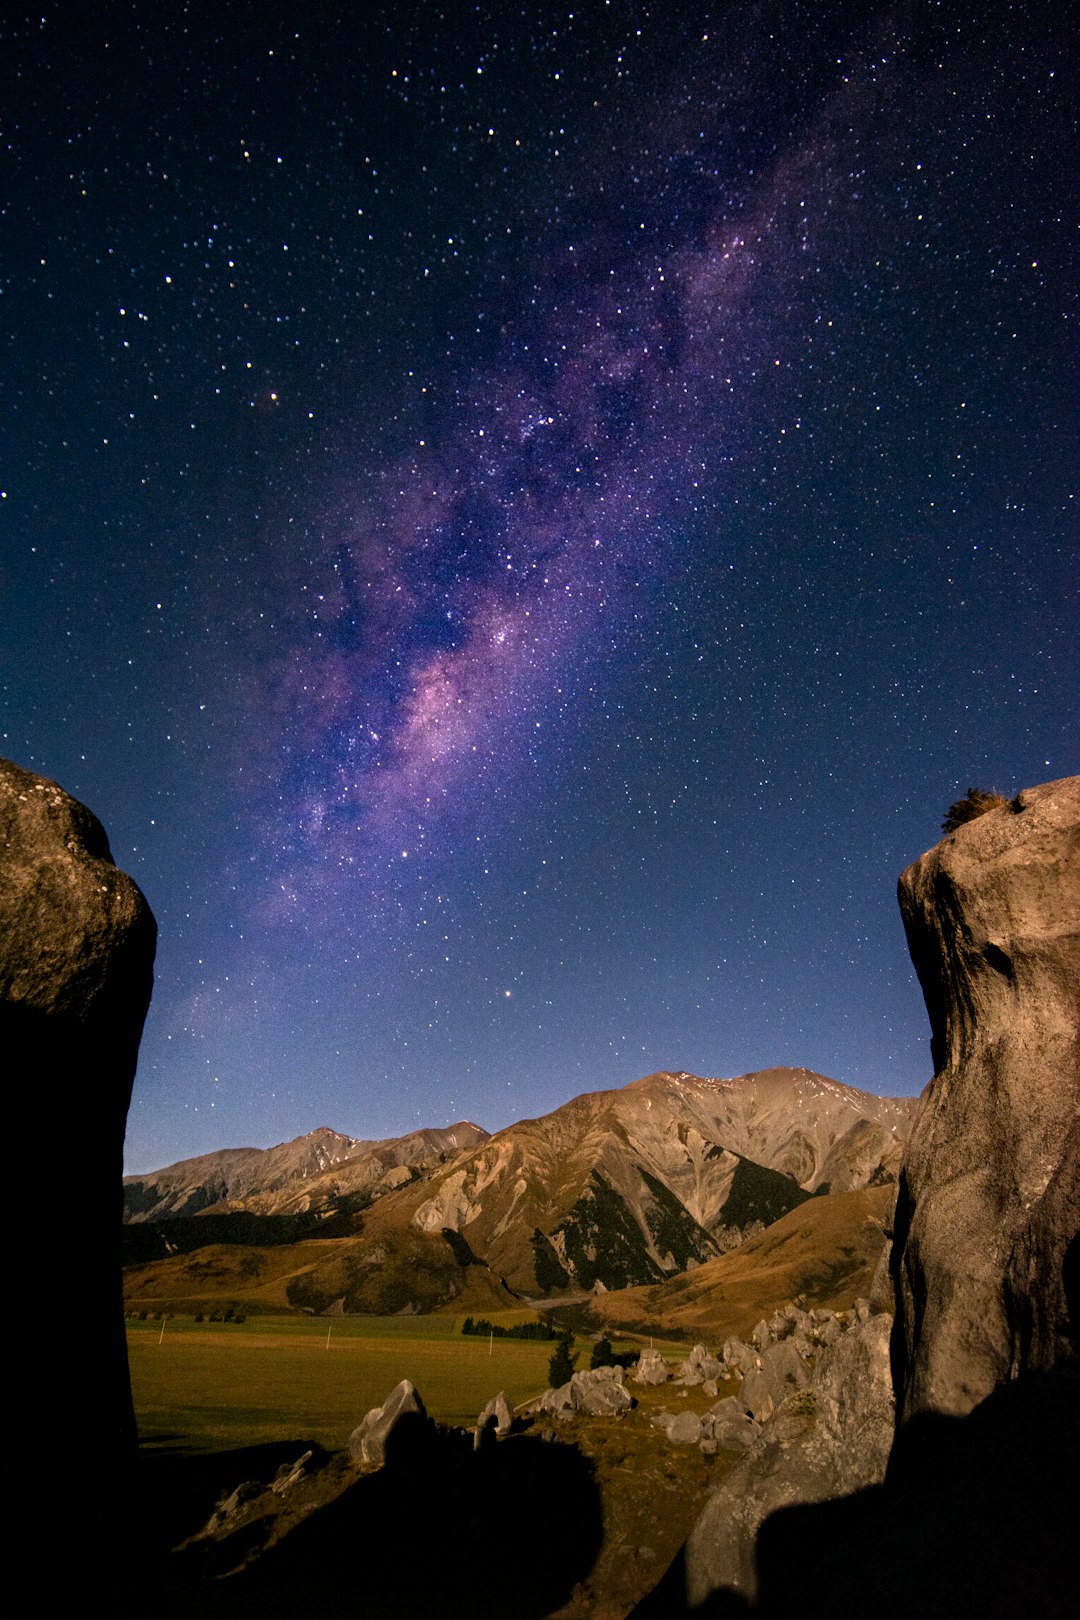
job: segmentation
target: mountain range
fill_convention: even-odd
[[[488,1304],[657,1284],[717,1258],[750,1239],[810,1198],[894,1183],[916,1100],[878,1097],[803,1069],[772,1068],[730,1079],[705,1079],[684,1072],[652,1074],[619,1090],[586,1093],[539,1119],[520,1121],[491,1136],[470,1122],[373,1143],[323,1128],[275,1149],[229,1149],[124,1181],[125,1221],[146,1228],[131,1258],[165,1257],[169,1299],[193,1301],[209,1281],[207,1247],[243,1244],[252,1254],[241,1277],[239,1254],[217,1256],[218,1283],[241,1291],[252,1307],[325,1311],[432,1309],[481,1299]],[[161,1299],[165,1277],[142,1265],[130,1284]],[[267,1248],[295,1244],[295,1254],[267,1259]]]

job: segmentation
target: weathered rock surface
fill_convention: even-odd
[[[676,1369],[675,1380],[687,1387],[719,1380],[724,1376],[724,1368],[721,1362],[711,1355],[704,1345],[697,1344],[689,1356]]]
[[[405,1419],[411,1417],[422,1422],[426,1421],[426,1410],[419,1394],[409,1379],[402,1379],[380,1407],[371,1409],[350,1436],[348,1446],[350,1457],[355,1465],[382,1466],[386,1461],[388,1443],[396,1427]]]
[[[666,1382],[670,1375],[667,1363],[660,1352],[652,1349],[646,1349],[641,1352],[634,1374],[634,1381],[640,1384],[654,1386]]]
[[[0,759],[0,1012],[9,1052],[16,1038],[32,1062],[36,1081],[60,1082],[76,1108],[87,1089],[94,1088],[93,1109],[113,1126],[113,1164],[120,1148],[139,1042],[151,991],[156,925],[137,884],[114,865],[104,829],[93,814],[54,783]]]
[[[841,1335],[834,1347],[824,1353],[810,1385],[783,1401],[740,1462],[711,1496],[684,1549],[686,1596],[691,1606],[702,1603],[715,1588],[731,1586],[752,1599],[757,1588],[753,1546],[759,1526],[773,1510],[796,1503],[818,1502],[877,1482],[883,1477],[893,1433],[893,1404],[889,1357],[890,1318],[879,1315]],[[719,1425],[735,1433],[736,1414],[725,1410]]]
[[[932,1026],[935,1077],[925,1092],[905,1154],[897,1209],[893,1261],[898,1303],[895,1354],[902,1418],[928,1411],[964,1415],[1003,1381],[1027,1371],[1050,1368],[1070,1352],[1069,1319],[1063,1276],[1065,1253],[1080,1224],[1080,778],[1067,778],[1022,791],[1015,800],[959,827],[901,875],[900,909]]]
[[[667,1437],[671,1443],[683,1445],[697,1445],[702,1437],[702,1416],[688,1410],[675,1415],[667,1428]]]

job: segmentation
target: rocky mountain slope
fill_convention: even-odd
[[[254,1249],[283,1237],[254,1231],[249,1218],[305,1214],[329,1238],[348,1244],[348,1254],[324,1250],[288,1269],[287,1302],[304,1309],[376,1310],[388,1289],[374,1280],[384,1272],[394,1298],[426,1310],[461,1297],[464,1270],[479,1264],[521,1297],[546,1297],[571,1291],[654,1284],[727,1252],[817,1194],[893,1184],[914,1100],[879,1098],[801,1069],[776,1068],[724,1081],[660,1072],[619,1090],[583,1094],[543,1118],[521,1121],[491,1137],[469,1124],[373,1144],[322,1130],[271,1150],[232,1150],[193,1160],[124,1183],[129,1223],[171,1222],[158,1254],[192,1250],[189,1229],[204,1226],[208,1243],[227,1236]],[[219,1215],[245,1219],[237,1231],[225,1235]],[[159,1293],[145,1269],[139,1273],[139,1293]],[[416,1270],[415,1299],[402,1284]],[[422,1282],[425,1267],[439,1279]]]
[[[270,1149],[241,1148],[224,1150],[177,1163],[162,1170],[124,1177],[124,1218],[127,1223],[157,1221],[204,1214],[245,1213],[276,1216],[341,1209],[342,1201],[364,1195],[358,1202],[407,1184],[418,1174],[486,1140],[488,1133],[478,1126],[463,1121],[450,1127],[421,1129],[402,1137],[375,1141],[354,1139],[325,1127]]]
[[[748,1339],[755,1325],[774,1310],[777,1302],[801,1298],[807,1307],[848,1310],[858,1298],[869,1296],[882,1272],[896,1188],[889,1186],[867,1187],[807,1201],[735,1249],[654,1286],[606,1292],[588,1302],[588,1316],[611,1331],[678,1334],[717,1344],[734,1334]]]
[[[374,1239],[406,1226],[425,1233],[453,1230],[516,1292],[535,1297],[570,1289],[613,1288],[658,1282],[732,1248],[815,1193],[894,1182],[914,1100],[875,1097],[803,1070],[777,1068],[728,1080],[704,1079],[684,1073],[651,1075],[618,1091],[586,1093],[540,1119],[522,1121],[502,1131],[415,1184],[384,1199],[365,1218],[365,1232]]]

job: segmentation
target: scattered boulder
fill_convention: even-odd
[[[576,1373],[570,1381],[572,1401],[576,1410],[592,1415],[616,1415],[629,1410],[633,1404],[632,1398],[624,1386],[624,1368],[617,1367],[603,1367]]]
[[[1003,1382],[1027,1371],[1049,1369],[1072,1352],[1064,1276],[1066,1252],[1080,1225],[1080,1043],[1076,1002],[1080,976],[1080,777],[1074,777],[1039,785],[957,828],[901,875],[900,909],[931,1023],[935,1076],[925,1092],[905,1151],[895,1222],[893,1273],[897,1294],[896,1357],[902,1418],[925,1412],[964,1415]]]
[[[688,1358],[682,1362],[676,1370],[675,1378],[677,1382],[687,1386],[695,1386],[708,1381],[716,1382],[724,1376],[724,1368],[720,1361],[710,1355],[705,1346],[699,1344],[695,1346]]]
[[[243,1508],[265,1493],[265,1487],[261,1482],[249,1480],[241,1483],[229,1495],[219,1502],[200,1534],[208,1537],[221,1529],[237,1516]]]
[[[759,1362],[758,1352],[752,1346],[737,1338],[731,1338],[725,1341],[722,1352],[722,1358],[725,1368],[744,1377],[758,1368]]]
[[[386,1460],[387,1443],[393,1431],[403,1418],[411,1415],[426,1423],[426,1412],[419,1393],[408,1379],[403,1379],[390,1394],[382,1406],[370,1410],[350,1436],[348,1447],[350,1456],[355,1466],[383,1466]]]
[[[812,1338],[818,1346],[826,1348],[836,1343],[843,1329],[839,1316],[830,1310],[820,1309],[813,1312]]]
[[[270,1487],[271,1492],[276,1495],[283,1496],[303,1477],[306,1466],[314,1453],[309,1449],[302,1454],[294,1464],[282,1464],[277,1471],[275,1478]]]
[[[642,1385],[655,1386],[667,1381],[670,1375],[668,1365],[660,1352],[653,1349],[648,1349],[641,1352],[634,1374],[634,1381]]]
[[[703,1431],[726,1450],[747,1451],[760,1433],[760,1427],[742,1401],[741,1397],[726,1397],[716,1402],[705,1414],[703,1420]]]
[[[618,1415],[631,1409],[634,1403],[625,1386],[625,1372],[621,1366],[604,1366],[577,1373],[563,1386],[545,1391],[539,1402],[539,1410],[565,1416],[575,1412],[582,1412],[591,1415]]]
[[[763,1421],[771,1415],[775,1408],[776,1403],[770,1383],[762,1371],[755,1369],[743,1381],[740,1393],[740,1399],[748,1412],[758,1421]]]
[[[675,1415],[667,1428],[667,1438],[672,1444],[696,1445],[701,1441],[703,1429],[701,1416],[688,1410]]]
[[[479,1415],[476,1426],[478,1431],[492,1427],[497,1435],[501,1436],[510,1432],[513,1414],[505,1393],[501,1391],[490,1400]]]
[[[804,1387],[810,1381],[810,1370],[790,1337],[775,1342],[762,1354],[760,1376],[764,1380],[775,1406],[779,1406],[785,1398],[794,1391]]]

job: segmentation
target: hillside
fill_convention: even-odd
[[[811,1199],[736,1249],[657,1286],[608,1292],[589,1301],[589,1314],[610,1328],[623,1328],[639,1333],[653,1331],[702,1337],[712,1345],[730,1336],[749,1337],[756,1323],[775,1309],[777,1302],[804,1296],[808,1308],[848,1309],[858,1297],[867,1295],[886,1242],[885,1232],[895,1197],[894,1188],[879,1186]]]

